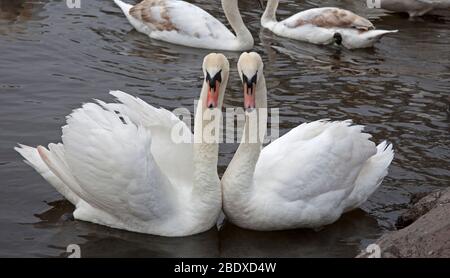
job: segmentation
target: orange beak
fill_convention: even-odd
[[[220,90],[220,86],[222,79],[221,74],[222,70],[221,70],[215,74],[212,78],[208,71],[206,74],[205,81],[208,87],[207,97],[206,102],[206,107],[210,109],[213,109],[218,107],[219,94]]]
[[[215,86],[213,87],[209,86],[207,97],[207,100],[206,107],[211,109],[216,108],[218,107],[219,91],[220,86],[220,82],[219,81],[215,81]]]
[[[256,87],[254,84],[250,85],[246,83],[244,83],[244,108],[247,109],[253,109],[256,107],[255,94]]]

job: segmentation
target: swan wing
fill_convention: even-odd
[[[80,198],[56,175],[54,173],[44,161],[41,156],[37,148],[19,144],[19,146],[14,148],[24,158],[24,162],[33,168],[50,184],[62,195],[70,202],[74,205],[78,205]]]
[[[142,126],[150,132],[152,137],[152,141],[151,150],[156,162],[161,170],[169,179],[173,185],[178,185],[187,183],[190,187],[193,176],[193,135],[189,127],[174,114],[163,108],[156,108],[152,106],[140,99],[120,91],[111,91],[110,94],[114,96],[120,102],[115,104],[108,104],[100,103],[105,107],[112,110],[117,111],[126,116],[133,123],[138,126]]]
[[[393,146],[385,141],[377,146],[377,153],[366,161],[356,180],[354,189],[350,195],[346,200],[344,206],[345,210],[348,211],[357,208],[368,199],[381,184],[383,180],[388,173],[388,169],[394,157]]]
[[[337,122],[330,122],[322,120],[306,124],[302,124],[263,149],[256,166],[254,179],[258,189],[269,194],[273,194],[285,202],[305,201],[309,203],[325,199],[328,206],[339,206],[353,189],[355,181],[365,161],[377,152],[374,143],[368,140],[370,135],[362,132],[363,126],[352,126],[351,121]]]
[[[315,8],[300,12],[288,18],[281,22],[286,26],[291,28],[295,28],[310,24],[318,27],[329,28],[354,28],[360,30],[367,30],[374,29],[373,24],[368,20],[350,11],[338,8],[330,7],[326,7],[322,8]]]
[[[164,217],[172,211],[174,194],[172,186],[158,166],[151,152],[151,133],[145,128],[132,122],[128,117],[105,109],[98,104],[88,103],[68,116],[67,125],[63,127],[63,144],[50,145],[50,151],[42,150],[42,146],[38,148],[44,160],[55,174],[79,196],[91,206],[119,217],[135,217],[141,220],[147,220]]]
[[[168,32],[192,38],[203,39],[233,39],[234,35],[217,19],[202,9],[188,2],[175,0],[144,0],[130,9],[129,13],[134,18],[138,20],[145,25],[152,31],[160,32],[162,36],[166,35],[169,36]]]

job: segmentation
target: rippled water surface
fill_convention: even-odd
[[[83,256],[144,256],[157,257],[202,256],[351,257],[384,232],[392,229],[396,218],[409,201],[412,194],[449,186],[450,172],[449,122],[450,70],[450,12],[411,21],[403,16],[386,14],[378,10],[366,10],[362,1],[282,1],[279,12],[279,19],[319,3],[351,9],[373,20],[378,28],[399,29],[400,33],[385,38],[371,50],[349,51],[332,46],[321,47],[280,38],[260,29],[259,20],[261,12],[255,0],[242,0],[240,4],[245,20],[255,37],[257,51],[263,55],[269,92],[269,106],[280,108],[282,134],[303,122],[326,118],[337,120],[353,119],[356,123],[365,124],[377,143],[386,138],[395,144],[396,157],[382,186],[361,209],[345,215],[338,222],[319,231],[303,230],[268,233],[246,231],[227,223],[206,233],[186,238],[164,238],[114,230],[72,219],[72,207],[12,150],[17,142],[34,145],[60,141],[60,129],[71,110],[94,98],[110,100],[109,89],[119,89],[138,96],[154,105],[172,109],[184,105],[192,111],[201,86],[201,62],[207,51],[187,48],[154,41],[132,29],[113,1],[82,1],[82,9],[68,9],[63,1],[48,1],[0,0],[0,256],[64,257],[66,246],[74,242],[81,246]],[[233,68],[225,105],[229,107],[241,105],[241,91],[235,66],[239,53],[227,53]],[[225,22],[219,1],[191,0]],[[223,172],[236,147],[228,145],[221,148],[219,170]]]

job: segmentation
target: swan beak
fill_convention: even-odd
[[[219,71],[215,76],[211,78],[210,74],[208,72],[207,74],[205,82],[207,83],[208,89],[206,104],[206,108],[213,109],[218,107],[218,103],[220,90],[221,80],[221,71]]]
[[[244,73],[243,78],[244,99],[244,108],[248,110],[253,110],[256,106],[256,99],[255,95],[256,91],[256,82],[257,74],[255,74],[253,78],[249,79],[248,79],[246,75]]]

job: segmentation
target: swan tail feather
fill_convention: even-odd
[[[149,26],[140,21],[137,17],[136,19],[132,9],[135,6],[126,3],[120,0],[113,0],[116,4],[122,11],[131,25],[138,31],[146,34],[150,31]]]
[[[124,14],[128,17],[130,9],[134,6],[133,5],[126,3],[120,0],[114,0],[114,3],[122,10]]]
[[[393,145],[385,141],[384,141],[377,146],[377,153],[368,159],[361,170],[355,184],[353,191],[347,199],[344,206],[346,211],[352,210],[363,204],[378,188],[381,184],[383,180],[388,173],[388,169],[394,157]]]
[[[371,30],[370,33],[370,37],[372,37],[378,40],[385,36],[389,34],[397,33],[399,31],[397,30]]]

